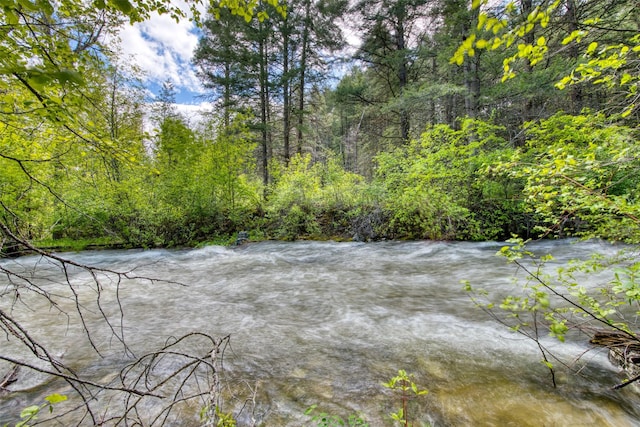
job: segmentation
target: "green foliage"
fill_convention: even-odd
[[[211,128],[205,130],[201,135],[201,148],[197,161],[189,173],[193,181],[192,190],[194,194],[200,194],[202,198],[199,202],[199,209],[211,209],[216,208],[225,212],[232,217],[241,211],[252,210],[258,205],[260,188],[255,179],[250,172],[253,152],[256,146],[248,127],[251,116],[236,114],[228,128],[222,124],[210,123]]]
[[[536,342],[543,357],[542,363],[550,370],[555,385],[554,365],[550,360],[556,356],[542,341],[546,334],[564,342],[569,334],[583,333],[590,338],[595,330],[612,330],[627,336],[630,341],[637,340],[636,332],[638,328],[637,316],[640,312],[640,265],[634,252],[622,250],[613,256],[607,257],[595,253],[588,259],[574,260],[561,267],[552,267],[553,255],[537,255],[528,249],[528,241],[514,237],[498,252],[525,273],[524,278],[516,281],[516,287],[513,292],[497,301],[485,290],[473,288],[467,281],[465,287],[475,304],[504,325]],[[584,286],[584,280],[591,275],[598,275],[599,286]]]
[[[516,20],[516,24],[511,25],[514,17],[519,12],[518,7],[513,1],[505,7],[505,18],[492,16],[486,11],[481,10],[478,17],[477,30],[483,30],[484,34],[471,33],[458,48],[451,60],[459,65],[463,64],[465,55],[472,57],[476,55],[476,49],[491,49],[508,48],[513,45],[517,45],[517,52],[504,60],[504,72],[503,81],[514,77],[515,73],[511,64],[519,58],[524,58],[528,60],[530,65],[534,65],[543,59],[548,50],[546,38],[542,36],[535,40],[535,43],[526,43],[521,40],[537,27],[546,28],[549,24],[551,17],[560,4],[561,0],[557,0],[545,7],[537,6],[531,10],[524,20]],[[487,1],[474,1],[473,8],[478,9],[482,3]],[[482,37],[488,34],[488,38]]]
[[[45,402],[40,405],[33,405],[23,409],[20,414],[21,421],[15,424],[15,427],[30,427],[34,423],[38,424],[37,421],[43,409],[48,409],[49,413],[53,413],[54,406],[67,400],[66,395],[53,394],[44,398]],[[3,427],[9,427],[8,423]]]
[[[622,111],[621,116],[626,117],[636,110],[640,96],[640,73],[628,66],[637,61],[640,50],[640,34],[636,34],[625,43],[601,46],[595,41],[590,43],[584,53],[587,62],[580,63],[570,75],[566,76],[555,85],[559,89],[563,89],[569,85],[573,85],[585,82],[589,82],[595,85],[603,85],[609,89],[618,90],[626,93],[626,106]],[[575,34],[572,34],[563,44],[572,42]],[[575,38],[581,37],[580,31],[576,33]]]
[[[413,380],[413,375],[408,373],[404,370],[398,370],[398,374],[381,385],[390,390],[399,397],[402,406],[395,412],[390,415],[391,419],[400,425],[407,426],[412,425],[409,421],[409,412],[408,414],[409,402],[419,397],[428,394],[428,390],[420,388]],[[346,421],[339,416],[329,414],[325,412],[315,413],[318,405],[313,405],[305,411],[305,415],[312,417],[311,420],[319,427],[337,427],[341,426],[358,427],[365,427],[369,425],[362,416],[356,415],[350,415]]]
[[[40,159],[56,156],[59,150],[65,150],[67,146],[67,140],[55,136],[49,127],[42,123],[42,129],[22,122],[23,127],[18,128],[0,123],[0,201],[3,206],[11,207],[13,215],[4,209],[0,213],[0,220],[9,222],[26,237],[33,238],[41,238],[47,235],[49,225],[48,218],[53,208],[55,197],[43,186],[37,183],[48,181],[56,172],[54,165],[48,163],[40,165]],[[29,132],[35,137],[34,141],[29,141]]]
[[[209,419],[211,410],[210,406],[206,406],[201,409],[200,414],[200,421],[208,425],[214,425],[210,423],[214,422],[216,427],[237,427],[237,422],[232,413],[227,413],[223,412],[218,406],[215,406],[215,410],[212,416],[213,419]]]
[[[428,390],[419,388],[417,384],[413,380],[413,375],[407,374],[406,370],[399,370],[397,375],[391,378],[387,383],[383,383],[383,386],[393,391],[400,396],[401,406],[396,412],[390,414],[390,416],[394,421],[400,425],[409,426],[409,418],[408,407],[409,401],[428,393]]]
[[[319,163],[311,164],[311,156],[294,156],[287,167],[273,172],[275,183],[272,188],[266,206],[267,215],[277,226],[276,235],[281,238],[292,239],[317,235],[321,233],[321,225],[319,220],[323,213],[335,211],[346,211],[356,208],[363,199],[364,186],[362,177],[345,171],[334,158],[329,158],[326,163]]]
[[[517,15],[522,12],[514,1],[506,5],[504,16],[492,16],[490,12],[482,9],[479,13],[477,31],[469,35],[460,45],[451,59],[452,63],[462,64],[465,60],[465,56],[474,57],[477,50],[507,50],[515,46],[503,61],[503,82],[516,76],[515,64],[520,60],[532,67],[549,57],[549,40],[544,36],[535,36],[536,31],[546,29],[557,16],[562,16],[559,10],[563,2],[558,0],[546,4],[538,5],[527,11],[527,15],[523,17]],[[582,52],[582,58],[575,67],[556,84],[557,89],[564,89],[568,86],[587,82],[597,85],[603,85],[614,91],[620,91],[626,94],[626,101],[621,113],[623,117],[629,116],[638,107],[640,76],[634,64],[637,60],[640,49],[640,35],[636,26],[630,25],[627,29],[624,22],[618,30],[632,35],[621,42],[609,44],[594,40],[589,43],[582,42],[588,40],[592,32],[598,34],[603,26],[601,22],[603,18],[589,16],[581,22],[560,42],[562,46],[573,45]],[[474,1],[474,8],[479,8],[488,1]],[[633,8],[633,5],[621,3],[622,15],[625,8]],[[616,15],[612,11],[606,15]],[[620,26],[618,20],[615,25]]]
[[[319,427],[340,427],[344,426],[353,427],[368,427],[369,425],[364,419],[363,417],[356,415],[350,415],[346,421],[341,417],[322,412],[317,414],[313,413],[316,411],[317,405],[313,405],[305,411],[305,415],[310,416],[312,421]]]
[[[561,235],[571,235],[587,238],[595,237],[636,243],[640,241],[640,201],[637,196],[640,179],[640,148],[637,130],[613,123],[603,114],[586,114],[574,116],[559,113],[546,120],[526,125],[528,143],[526,147],[515,152],[510,160],[493,169],[525,183],[523,193],[529,210],[541,218],[547,225],[542,231]]]
[[[640,242],[640,206],[637,201],[639,164],[637,129],[625,126],[602,114],[583,113],[579,115],[555,114],[547,119],[525,124],[527,145],[513,153],[510,161],[502,162],[492,169],[493,173],[521,181],[527,209],[539,219],[543,235],[570,236],[608,239],[636,244]],[[524,282],[518,282],[518,289],[497,303],[487,291],[474,289],[467,281],[465,287],[477,304],[494,318],[536,342],[543,356],[543,362],[550,371],[555,386],[554,366],[550,361],[554,354],[540,341],[544,331],[563,342],[573,329],[591,334],[594,328],[613,329],[636,342],[638,299],[635,259],[622,253],[608,260],[596,255],[586,261],[575,261],[551,274],[546,264],[553,259],[551,255],[538,257],[526,249],[526,242],[516,237],[499,252],[526,273]],[[606,87],[608,91],[626,93],[625,103],[616,105],[624,119],[636,110],[638,95],[637,55],[640,50],[637,25],[618,20],[615,27],[628,38],[611,42],[610,34],[603,37],[601,17],[571,22],[574,4],[568,2],[566,16],[558,12],[563,2],[557,0],[525,10],[514,2],[507,4],[502,16],[492,16],[490,9],[480,10],[476,32],[468,36],[451,59],[452,63],[463,64],[466,56],[473,57],[477,50],[507,50],[503,65],[503,82],[515,77],[517,63],[524,64],[527,71],[549,57],[552,39],[535,33],[559,18],[569,17],[572,30],[560,43],[560,49],[575,52],[576,65],[555,86],[560,90],[573,86],[575,99],[581,96],[577,85],[587,82]],[[595,289],[581,286],[582,275],[613,274],[612,278]],[[613,7],[622,13],[633,5],[622,3]],[[477,0],[472,4],[475,9],[488,2]]]
[[[23,239],[46,239],[52,237],[92,237],[122,231],[104,229],[121,218],[148,211],[144,203],[127,212],[126,207],[150,187],[126,174],[132,165],[145,163],[143,140],[141,105],[136,86],[130,81],[120,84],[131,70],[120,72],[122,65],[109,48],[105,49],[104,40],[112,37],[123,21],[142,22],[153,13],[168,14],[176,19],[184,18],[189,11],[198,19],[200,1],[180,6],[169,1],[127,0],[80,2],[74,0],[50,1],[3,0],[0,4],[0,20],[3,24],[3,36],[0,48],[0,200],[2,207],[0,222]],[[197,151],[191,142],[197,140],[191,131],[178,120],[168,120],[162,124],[160,161],[165,164],[178,163]],[[257,1],[224,1],[216,4],[248,19],[256,16]],[[185,184],[185,168],[174,168],[176,173],[163,189],[177,204],[182,193],[175,187]],[[268,0],[278,13],[285,14],[287,10],[275,0]],[[147,169],[139,175],[144,179],[153,174]],[[150,240],[146,238],[131,239],[132,244]]]
[[[156,156],[160,167],[168,171],[176,171],[178,165],[183,166],[189,166],[191,162],[197,154],[197,142],[194,133],[181,117],[167,117],[161,122],[156,142],[157,150]]]
[[[255,16],[261,21],[269,17],[264,11],[256,12],[256,10],[261,3],[257,0],[220,0],[214,3],[216,5],[213,10],[215,17],[219,17],[220,9],[225,8],[229,9],[234,14],[243,17],[246,22],[250,22]],[[285,17],[287,13],[287,8],[285,4],[281,4],[276,0],[268,0],[265,2],[276,8],[277,13]]]
[[[118,182],[96,176],[101,169],[101,163],[97,163],[93,170],[94,180],[88,181],[79,176],[70,181],[64,197],[72,207],[62,207],[55,212],[58,218],[53,229],[54,237],[84,239],[110,235],[128,246],[141,247],[174,246],[190,245],[234,233],[237,227],[245,228],[258,204],[260,188],[247,169],[254,146],[248,133],[243,116],[237,116],[231,128],[224,131],[214,123],[199,133],[195,133],[177,118],[169,118],[159,137],[159,148],[155,160],[144,159],[138,164],[127,163],[120,165]]]
[[[41,240],[37,240],[34,242],[36,247],[44,248],[58,252],[67,251],[80,251],[95,248],[102,248],[115,247],[119,246],[122,242],[121,240],[113,237],[105,236],[103,237],[81,238],[72,238],[68,237],[56,239],[52,238]]]
[[[392,227],[401,235],[413,238],[446,239],[494,239],[508,232],[508,217],[518,205],[514,200],[518,189],[516,184],[486,176],[484,164],[490,164],[509,152],[506,143],[500,136],[501,129],[481,121],[466,120],[459,131],[445,125],[438,125],[428,128],[418,140],[411,141],[406,147],[399,148],[392,152],[380,154],[377,158],[377,179],[386,188],[385,208],[392,213]],[[482,218],[473,210],[478,207],[499,212],[504,216]]]

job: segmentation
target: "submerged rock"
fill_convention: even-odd
[[[234,244],[234,246],[239,246],[249,241],[249,236],[248,232],[244,231],[240,231]]]
[[[633,335],[619,331],[597,331],[590,341],[593,344],[605,347],[609,350],[609,360],[615,365],[623,369],[628,376],[630,381],[634,381],[640,377],[640,340]]]

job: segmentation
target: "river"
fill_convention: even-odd
[[[338,243],[334,242],[254,242],[235,248],[214,246],[187,250],[92,251],[63,255],[80,263],[178,282],[183,285],[143,280],[109,281],[100,290],[100,300],[106,316],[118,320],[120,304],[124,313],[121,330],[136,355],[161,347],[168,339],[196,330],[218,337],[230,335],[230,346],[224,350],[224,378],[228,400],[226,409],[236,411],[240,425],[290,426],[313,425],[304,413],[309,406],[346,418],[351,414],[360,414],[373,426],[393,425],[386,414],[400,407],[400,401],[381,385],[402,369],[414,375],[414,381],[430,393],[411,402],[409,415],[418,425],[451,426],[640,426],[640,411],[638,391],[631,386],[615,391],[610,388],[624,378],[609,362],[604,350],[592,348],[585,337],[570,338],[565,344],[546,337],[544,342],[566,361],[584,364],[579,375],[559,372],[555,389],[534,343],[502,326],[472,304],[460,281],[466,280],[499,296],[512,292],[515,267],[496,255],[501,243],[421,242]],[[112,382],[116,372],[131,361],[101,321],[101,314],[87,307],[85,320],[103,357],[96,355],[80,326],[41,299],[25,296],[16,305],[6,293],[0,300],[0,308],[20,319],[34,337],[48,345],[59,358],[81,373],[94,375],[95,381]],[[71,399],[54,408],[60,412],[71,405],[75,396],[65,383],[49,382],[46,376],[22,370],[10,393],[0,397],[0,425],[14,420],[21,408],[37,403],[50,392],[63,392]],[[1,261],[0,266],[29,275],[50,295],[62,295],[64,286],[59,266],[35,256]],[[584,257],[593,251],[612,253],[616,249],[603,242],[542,242],[533,246],[538,253],[553,252],[557,266],[574,257]],[[86,285],[87,304],[98,295],[85,271],[69,268],[69,281],[80,293]],[[2,336],[0,354],[27,358],[20,346]],[[198,425],[198,407],[190,414],[182,407],[180,419],[168,425]],[[72,312],[73,300],[60,296],[61,307]],[[7,289],[7,277],[0,278],[0,289]],[[0,363],[0,376],[8,366]],[[105,397],[104,410],[111,404]]]

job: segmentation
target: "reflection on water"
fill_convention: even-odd
[[[391,425],[386,415],[400,404],[380,385],[402,368],[415,375],[416,382],[430,391],[411,412],[417,420],[443,426],[535,426],[594,425],[627,426],[640,425],[640,411],[635,407],[638,397],[631,388],[613,392],[609,388],[621,379],[601,351],[591,351],[581,360],[588,363],[581,376],[560,375],[558,389],[553,389],[534,345],[496,324],[472,304],[459,283],[463,278],[500,295],[511,290],[514,268],[495,255],[500,243],[399,242],[368,243],[266,242],[235,248],[209,247],[197,250],[107,251],[71,255],[76,261],[121,270],[135,269],[135,274],[179,281],[187,287],[146,281],[125,282],[118,288],[125,313],[124,334],[137,354],[162,346],[166,338],[197,330],[216,336],[231,334],[231,348],[225,352],[225,381],[233,385],[236,398],[255,394],[255,407],[240,414],[240,425],[248,425],[252,418],[268,426],[299,426],[308,421],[303,412],[312,405],[341,416],[362,412],[373,426]],[[109,353],[114,344],[107,330],[96,334],[106,357],[99,359],[83,339],[83,329],[66,323],[64,316],[41,302],[33,302],[19,315],[34,333],[76,369],[95,373],[97,379],[107,380],[128,361],[121,351]],[[49,393],[44,376],[30,375],[11,387],[16,392],[0,400],[0,414],[18,413],[21,405],[32,404],[37,394]],[[612,248],[596,243],[545,242],[535,249],[554,252],[558,264],[571,257],[585,256],[595,249],[613,252]],[[549,340],[548,345],[570,362],[590,347],[584,340],[562,344]],[[55,288],[50,275],[59,274],[54,267],[40,263],[37,272],[44,286]],[[3,262],[4,266],[32,273],[35,257]],[[108,315],[118,314],[112,288],[100,296]],[[79,289],[90,280],[86,273],[71,270],[70,280]],[[14,344],[2,342],[2,352],[16,351]],[[99,322],[97,315],[87,321]],[[2,414],[0,424],[9,418]]]

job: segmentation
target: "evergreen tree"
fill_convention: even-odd
[[[304,147],[305,116],[309,114],[307,110],[307,96],[310,84],[322,84],[329,70],[328,55],[345,47],[345,41],[338,23],[346,14],[348,3],[343,0],[323,0],[319,1],[303,0],[301,4],[292,6],[297,12],[297,40],[298,52],[295,56],[295,66],[296,78],[295,85],[297,89],[297,108],[295,108],[297,134],[296,153],[301,154]]]
[[[171,80],[165,80],[162,84],[156,100],[155,101],[153,108],[154,117],[153,118],[157,125],[161,125],[165,120],[178,117],[176,106],[176,99],[177,91],[174,84]]]
[[[411,83],[415,82],[420,74],[420,62],[416,61],[416,52],[424,30],[420,26],[420,21],[427,17],[429,4],[428,0],[362,0],[356,4],[352,10],[362,22],[363,42],[356,57],[367,64],[379,88],[378,101],[387,104],[387,110],[393,114],[398,128],[396,136],[401,142],[407,142],[411,132],[410,113],[401,102],[396,104],[395,100],[401,100]]]
[[[252,44],[250,38],[251,24],[246,23],[244,19],[226,10],[221,10],[218,19],[209,14],[203,24],[203,35],[200,39],[194,55],[194,63],[198,69],[198,74],[205,88],[211,90],[209,97],[219,105],[223,112],[223,122],[225,127],[229,126],[232,113],[244,109],[251,105],[247,100],[255,96],[258,83],[259,53]]]

